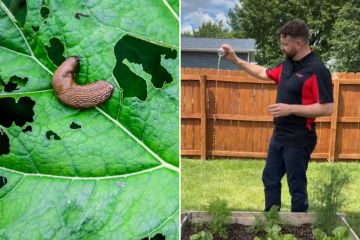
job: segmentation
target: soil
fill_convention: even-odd
[[[249,226],[246,226],[238,224],[230,224],[228,228],[229,240],[254,240],[255,236],[262,238],[266,237],[266,232],[262,231],[256,233],[249,230]],[[305,224],[300,226],[286,225],[281,225],[282,230],[281,233],[284,234],[292,234],[299,240],[313,240],[315,239],[312,234],[312,225],[308,224]],[[203,225],[199,227],[189,224],[184,228],[181,240],[189,240],[191,235],[199,232],[203,230],[208,230],[209,228],[207,224],[203,224]],[[214,240],[225,240],[218,236],[214,235]]]

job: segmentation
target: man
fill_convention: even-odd
[[[249,74],[264,80],[272,80],[278,85],[276,103],[268,106],[268,111],[274,118],[274,132],[270,141],[267,159],[262,178],[264,186],[265,198],[265,211],[269,211],[271,207],[275,205],[281,207],[281,179],[287,172],[287,179],[291,196],[291,212],[306,212],[308,208],[307,183],[306,173],[310,156],[316,144],[317,139],[315,129],[315,117],[331,115],[333,107],[332,84],[330,72],[312,51],[309,46],[309,30],[304,21],[294,20],[288,22],[279,29],[281,46],[285,59],[282,63],[275,67],[267,69],[261,66],[251,64],[238,58],[231,47],[226,44],[222,45],[227,59],[238,65]]]

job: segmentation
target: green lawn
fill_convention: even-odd
[[[231,209],[235,210],[262,211],[264,207],[264,197],[261,176],[265,161],[261,160],[207,160],[209,161],[183,159],[181,163],[181,205],[182,211],[193,210],[204,210],[204,206],[211,200],[217,197],[227,200]],[[347,197],[347,203],[341,210],[349,215],[348,219],[355,230],[360,233],[360,163],[335,163],[335,164],[311,162],[308,171],[308,191],[311,211],[311,203],[312,193],[314,186],[321,177],[324,176],[326,168],[335,167],[347,172],[351,177],[351,183],[344,189],[344,193]],[[282,201],[282,211],[290,211],[290,197],[285,175],[283,180]]]

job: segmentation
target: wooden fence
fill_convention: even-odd
[[[273,130],[272,117],[267,110],[268,105],[275,103],[276,95],[276,85],[271,81],[266,81],[254,78],[241,71],[219,70],[211,69],[182,68],[181,73],[181,152],[183,157],[199,157],[203,159],[211,157],[265,158],[267,154],[268,142]],[[313,159],[333,161],[336,159],[341,160],[360,160],[360,73],[333,73],[334,109],[331,117],[321,117],[316,120],[317,127],[318,143],[312,155]]]

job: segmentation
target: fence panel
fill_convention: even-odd
[[[181,68],[181,151],[183,156],[205,159],[209,157],[232,157],[255,158],[266,158],[268,142],[273,130],[272,118],[267,109],[268,105],[275,103],[276,95],[276,85],[269,81],[257,79],[241,71],[189,68]],[[333,73],[334,101],[334,114],[330,117],[321,117],[316,119],[318,142],[312,156],[313,159],[333,161],[337,159],[346,160],[360,160],[360,73]]]

